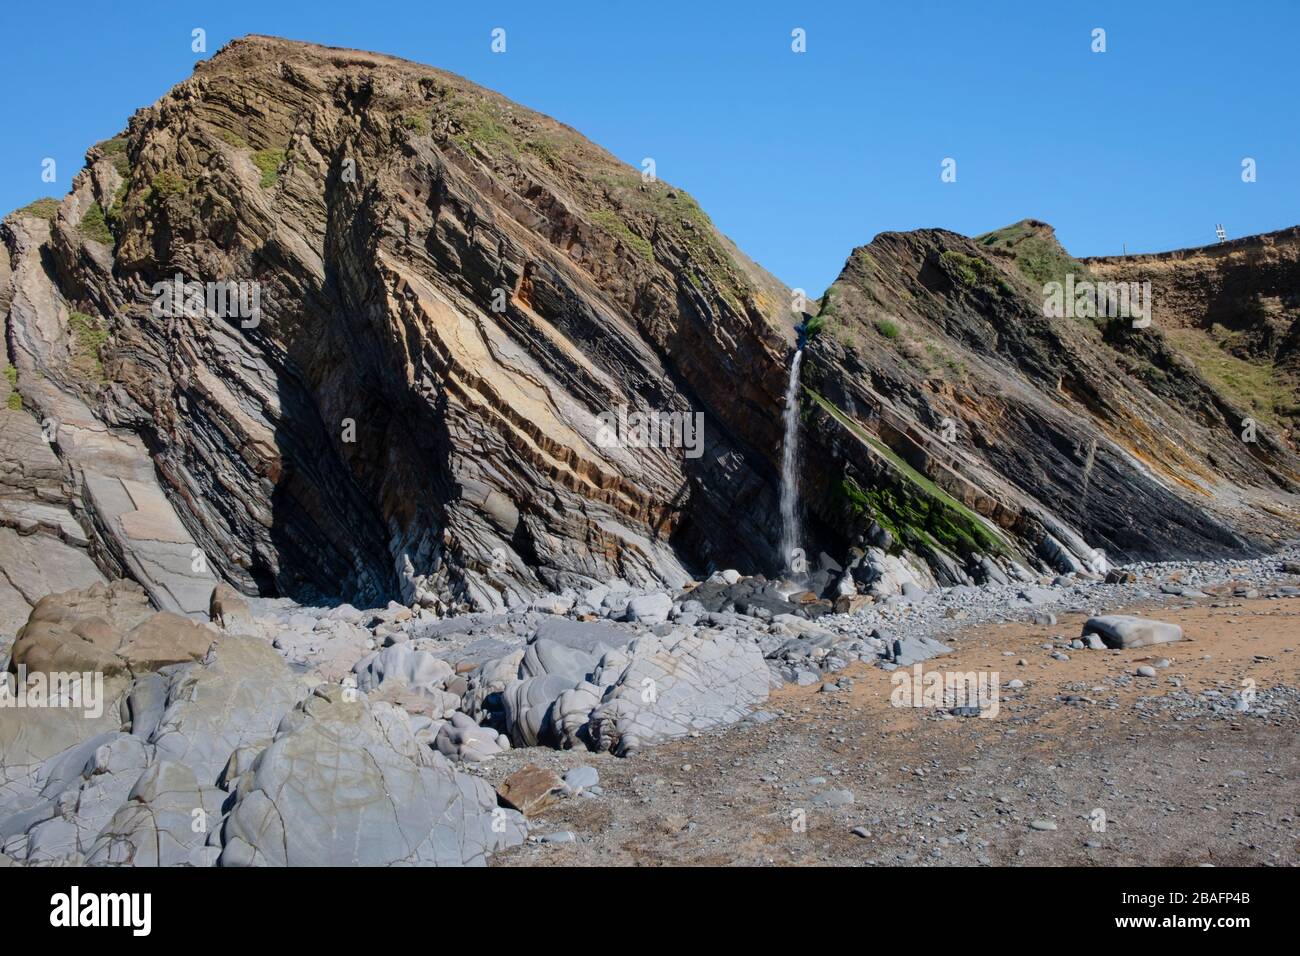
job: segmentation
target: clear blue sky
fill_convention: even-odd
[[[63,195],[88,146],[121,130],[133,109],[152,102],[230,38],[253,32],[390,53],[453,71],[568,123],[632,164],[654,156],[660,177],[693,193],[727,235],[787,283],[817,294],[834,279],[850,251],[882,231],[939,226],[974,235],[1029,216],[1048,220],[1076,256],[1159,250],[1211,242],[1216,221],[1234,237],[1300,223],[1299,2],[1285,0],[1086,3],[996,0],[892,3],[654,2],[343,2],[9,2],[0,14],[0,99],[6,128],[0,153],[0,209],[7,211],[51,192]],[[45,156],[58,160],[60,177],[53,189],[39,180]],[[190,52],[193,27],[207,29],[208,53]],[[507,29],[507,53],[489,51],[493,27]],[[940,183],[940,162],[957,159],[957,183]],[[1090,52],[1092,28],[1107,30],[1107,53]],[[807,30],[807,53],[792,54],[790,31]],[[1241,182],[1242,158],[1257,160],[1258,182]]]

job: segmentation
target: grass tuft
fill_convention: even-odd
[[[59,202],[56,198],[45,197],[36,200],[16,211],[18,215],[35,217],[51,222],[57,214]]]
[[[69,325],[72,335],[72,367],[84,377],[92,382],[101,383],[105,381],[102,363],[102,351],[108,340],[108,330],[103,320],[78,311],[72,311],[69,316]]]
[[[10,410],[18,411],[22,409],[22,399],[17,390],[17,370],[15,366],[6,364],[4,371],[4,375],[11,390],[5,403]]]
[[[877,319],[873,324],[878,333],[887,339],[894,340],[898,339],[901,335],[901,331],[898,325],[892,321],[887,319]]]
[[[275,185],[278,179],[279,171],[285,161],[286,151],[282,149],[266,149],[257,151],[252,154],[252,160],[261,172],[260,187],[269,188]]]
[[[162,170],[151,179],[150,198],[155,197],[165,201],[172,198],[181,197],[188,193],[193,184],[166,170]]]
[[[82,218],[78,228],[83,237],[110,246],[114,244],[114,237],[106,219],[104,211],[98,202],[93,202]]]
[[[591,213],[591,220],[646,261],[653,263],[654,259],[653,247],[650,241],[632,231],[626,222],[614,212],[609,210],[596,210]]]
[[[128,144],[125,137],[115,137],[97,144],[103,156],[111,161],[118,173],[124,177],[129,177],[131,171],[127,148]]]

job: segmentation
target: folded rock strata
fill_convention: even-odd
[[[668,612],[659,595],[622,596],[601,581],[669,591],[720,566],[769,573],[780,564],[777,507],[784,393],[799,321],[805,330],[799,493],[810,553],[860,551],[815,598],[827,602],[1048,571],[1102,575],[1114,561],[1256,552],[1296,534],[1299,470],[1285,397],[1244,395],[1196,364],[1204,336],[1220,326],[1247,330],[1222,347],[1291,375],[1296,358],[1296,231],[1240,241],[1229,250],[1082,262],[1068,257],[1043,223],[1028,221],[973,240],[940,230],[884,234],[852,254],[836,284],[802,315],[791,292],[743,256],[684,192],[629,168],[567,127],[439,70],[378,55],[251,36],[230,44],[99,146],[54,211],[19,211],[0,224],[0,304],[17,406],[0,410],[0,618],[15,626],[45,593],[123,576],[139,581],[155,608],[205,618],[213,583],[311,601],[493,609],[580,598],[654,627]],[[1152,326],[1048,316],[1044,285],[1065,275],[1137,279],[1150,271],[1158,294]],[[624,413],[701,414],[699,442],[637,429]],[[1239,436],[1253,414],[1260,434],[1247,444]],[[52,585],[31,572],[47,553]]]

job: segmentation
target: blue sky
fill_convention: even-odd
[[[1048,220],[1076,256],[1159,250],[1212,242],[1217,221],[1234,237],[1300,223],[1299,2],[1266,2],[909,2],[581,3],[494,2],[148,2],[112,4],[97,2],[6,3],[0,17],[1,105],[6,122],[0,153],[0,210],[8,211],[44,194],[64,194],[88,146],[121,130],[134,109],[152,102],[230,38],[256,32],[389,53],[451,70],[571,125],[631,164],[653,156],[660,178],[690,190],[728,236],[788,284],[817,294],[834,279],[850,251],[882,231],[939,226],[974,235],[1029,216]],[[60,179],[52,187],[39,179],[42,158],[57,159]],[[957,182],[940,182],[940,163],[949,156],[957,161]],[[791,53],[791,29],[806,29],[807,53]],[[506,29],[507,53],[490,52],[490,31]],[[191,29],[207,31],[208,53],[191,52]],[[1256,159],[1257,182],[1242,183],[1241,161]],[[1095,27],[1106,29],[1106,53],[1090,51]]]

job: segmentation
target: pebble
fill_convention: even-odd
[[[812,803],[816,806],[830,806],[830,807],[851,805],[856,801],[852,792],[847,790],[830,790],[814,797]]]
[[[598,771],[593,767],[584,765],[570,769],[563,776],[564,783],[573,791],[586,790],[596,787],[599,779]]]

